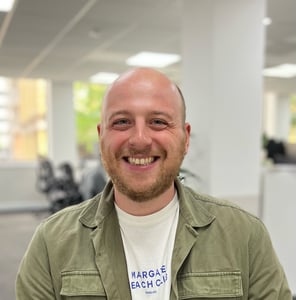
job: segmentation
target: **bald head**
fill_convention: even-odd
[[[178,86],[174,83],[166,76],[162,73],[156,70],[148,68],[137,68],[128,71],[124,73],[110,86],[105,95],[103,100],[102,111],[102,116],[105,110],[108,99],[114,97],[116,93],[117,97],[124,93],[129,92],[133,94],[138,93],[140,96],[141,92],[144,95],[149,93],[152,95],[159,95],[159,97],[168,97],[172,99],[172,101],[179,101],[180,105],[180,113],[182,118],[182,122],[185,123],[186,115],[186,111],[185,102],[181,91]]]

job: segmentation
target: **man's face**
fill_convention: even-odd
[[[108,93],[104,102],[102,112],[102,122],[98,127],[100,139],[102,161],[107,172],[114,183],[115,189],[131,199],[137,201],[145,201],[158,196],[173,186],[173,182],[179,171],[180,166],[187,151],[189,140],[190,126],[184,123],[182,116],[183,108],[180,96],[175,86],[158,73],[152,73],[150,77],[140,75],[121,79],[112,87]]]

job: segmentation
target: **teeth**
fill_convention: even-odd
[[[153,157],[141,158],[137,158],[129,157],[128,160],[130,164],[137,165],[147,165],[151,163],[152,161],[153,163]]]

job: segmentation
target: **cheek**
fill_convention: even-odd
[[[179,131],[170,132],[170,134],[168,135],[164,135],[161,137],[160,138],[161,143],[164,145],[170,145],[170,147],[177,148],[186,147],[187,141],[186,135],[185,135],[183,131],[179,130]]]
[[[124,135],[116,133],[111,133],[111,132],[107,134],[102,134],[100,138],[100,142],[101,148],[102,149],[106,151],[113,151],[110,153],[106,153],[109,155],[121,148],[124,143],[125,143],[126,139]]]

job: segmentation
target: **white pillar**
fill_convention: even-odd
[[[71,82],[64,82],[54,81],[49,84],[49,93],[48,106],[49,110],[48,114],[49,134],[49,143],[50,147],[49,152],[49,158],[53,161],[55,166],[59,165],[60,163],[67,162],[71,163],[73,166],[77,166],[78,159],[75,129],[75,116],[73,100],[73,87]]]
[[[183,166],[200,177],[199,186],[200,190],[221,197],[226,197],[231,200],[240,199],[252,199],[258,201],[259,190],[261,128],[262,94],[262,74],[264,47],[264,30],[262,22],[265,12],[265,0],[223,0],[215,1],[193,0],[184,0],[182,86],[187,103],[187,118],[192,126],[191,147]]]

